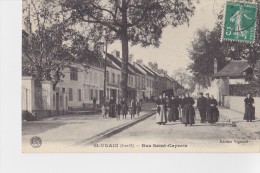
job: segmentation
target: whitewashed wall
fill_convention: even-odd
[[[237,96],[224,96],[224,106],[231,109],[239,112],[244,113],[245,109],[244,101],[245,97]],[[254,97],[255,105],[254,103],[255,109],[255,114],[257,118],[260,118],[260,97]]]

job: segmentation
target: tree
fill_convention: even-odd
[[[224,41],[220,41],[221,35],[221,29],[223,21],[222,22],[223,14],[222,10],[218,16],[219,20],[218,20],[214,29],[210,31],[204,28],[197,30],[197,38],[194,39],[191,44],[191,48],[188,49],[191,61],[193,61],[189,68],[194,75],[197,82],[204,87],[210,86],[210,79],[214,74],[214,59],[217,59],[218,69],[219,70],[222,68],[231,60],[235,60],[246,59],[249,65],[254,69],[256,61],[260,56],[258,52],[260,48],[260,18],[258,17],[256,21],[257,27],[255,38],[255,43],[247,43]],[[259,9],[257,17],[260,15]]]
[[[181,85],[187,89],[188,89],[189,92],[193,92],[193,91],[195,88],[196,83],[194,79],[193,78],[193,77],[188,70],[189,69],[180,68],[176,70],[175,70],[172,75],[172,78],[175,80]]]
[[[53,81],[55,86],[61,79],[63,75],[62,70],[67,67],[73,62],[85,62],[92,61],[93,57],[97,57],[98,55],[88,49],[88,39],[70,27],[69,18],[62,12],[60,7],[55,1],[29,0],[23,0],[23,11],[25,30],[23,31],[22,48],[23,52],[22,69],[23,75],[28,75],[33,76],[36,80],[35,84],[40,87],[43,80]]]
[[[128,44],[130,41],[132,45],[140,44],[145,47],[152,45],[157,47],[161,44],[159,40],[161,37],[162,29],[169,25],[175,27],[189,22],[189,18],[193,15],[195,8],[191,0],[182,1],[176,0],[113,0],[109,0],[105,2],[101,0],[63,0],[61,3],[65,11],[72,16],[74,22],[80,23],[84,22],[88,24],[94,25],[100,29],[107,28],[113,32],[113,38],[121,40],[122,50],[122,67],[121,74],[122,78],[121,85],[122,96],[127,98],[128,61]]]
[[[228,62],[226,59],[227,54],[225,53],[226,51],[227,45],[222,43],[221,42],[220,37],[221,39],[221,26],[217,25],[212,32],[204,28],[198,30],[197,33],[197,37],[192,41],[191,46],[188,50],[190,58],[193,62],[189,67],[189,68],[194,75],[194,77],[198,84],[199,84],[204,87],[206,87],[210,86],[210,77],[215,74],[214,73],[214,60],[216,59],[218,65],[217,70],[219,70],[225,66]]]

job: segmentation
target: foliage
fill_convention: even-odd
[[[193,92],[195,88],[196,84],[195,79],[194,81],[194,76],[192,76],[190,72],[186,69],[182,68],[178,68],[180,69],[175,70],[172,75],[172,78],[177,81],[180,85],[184,86],[189,92]]]
[[[164,28],[169,25],[175,27],[189,22],[189,18],[193,15],[195,7],[194,6],[192,0],[181,1],[179,0],[127,0],[109,0],[105,2],[101,0],[65,0],[61,2],[63,10],[67,12],[75,23],[86,23],[96,28],[97,32],[103,34],[108,34],[101,32],[105,29],[111,31],[110,35],[115,40],[121,40],[122,46],[122,75],[121,88],[123,97],[127,98],[128,61],[128,41],[133,45],[139,44],[145,47],[151,45],[157,47],[160,45],[160,40],[163,29]]]
[[[28,75],[33,76],[36,80],[36,85],[40,86],[40,82],[45,80],[52,81],[56,84],[60,81],[63,75],[62,70],[67,67],[73,62],[84,62],[93,61],[93,58],[98,56],[98,54],[89,50],[88,45],[88,39],[81,34],[70,27],[69,19],[66,16],[55,2],[49,1],[40,1],[32,0],[30,1],[23,1],[23,6],[24,24],[27,29],[23,31],[22,48],[23,52],[22,71],[23,75]]]
[[[215,28],[211,31],[204,28],[197,30],[197,38],[195,38],[191,44],[191,48],[189,48],[189,52],[190,58],[193,61],[189,68],[194,75],[196,82],[204,87],[210,86],[210,79],[214,74],[214,59],[217,59],[218,69],[219,70],[222,68],[231,60],[238,60],[243,59],[247,60],[248,64],[254,67],[256,62],[256,60],[260,58],[259,49],[260,51],[260,18],[258,17],[256,21],[257,28],[255,36],[255,43],[245,43],[225,41],[221,41],[221,30],[222,24],[223,12],[222,10],[218,16],[219,20],[217,22]],[[258,16],[259,16],[259,9],[258,11]]]

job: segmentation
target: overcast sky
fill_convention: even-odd
[[[190,45],[196,31],[200,28],[204,27],[212,30],[215,25],[216,19],[216,14],[220,11],[221,7],[225,2],[225,0],[200,0],[200,3],[196,5],[196,10],[194,16],[190,20],[190,27],[186,24],[178,27],[177,28],[173,28],[170,26],[164,29],[163,36],[162,34],[161,44],[159,48],[150,47],[146,48],[143,48],[140,46],[129,47],[130,54],[133,54],[135,59],[142,58],[145,64],[150,61],[157,62],[160,68],[167,70],[169,75],[171,75],[173,71],[179,68],[186,68],[191,61],[189,59],[187,49]],[[108,51],[109,53],[115,49],[121,51],[121,45],[119,41],[110,46],[109,44]]]

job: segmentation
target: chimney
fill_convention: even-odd
[[[143,65],[143,60],[141,59],[137,59],[136,62],[138,64]]]
[[[215,75],[218,71],[217,59],[215,57],[214,62],[214,73]]]
[[[134,60],[134,58],[133,54],[129,54],[128,58],[128,62],[132,64],[133,64]]]
[[[111,52],[112,55],[117,58],[120,58],[120,51],[115,50]]]
[[[150,62],[149,61],[148,66],[157,71],[158,69],[158,64],[154,62],[155,63]]]
[[[95,47],[95,50],[99,52],[104,53],[104,42],[98,42]]]

